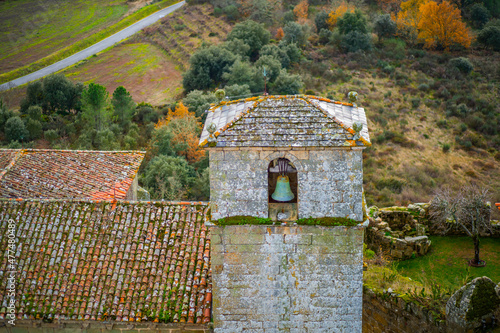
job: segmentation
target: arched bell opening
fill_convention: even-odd
[[[275,221],[292,221],[297,219],[297,213],[298,183],[297,170],[291,161],[285,158],[278,158],[271,161],[268,167],[268,192],[269,218]]]

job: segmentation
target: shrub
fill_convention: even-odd
[[[338,19],[337,24],[340,33],[344,35],[354,31],[356,31],[362,34],[367,34],[367,23],[366,19],[360,10],[356,9],[354,13],[346,12],[342,17]]]
[[[359,31],[352,31],[342,36],[340,45],[343,51],[347,53],[351,52],[362,51],[370,51],[372,48],[372,43],[370,34],[363,33]]]
[[[424,91],[428,91],[430,88],[428,84],[420,84],[418,87],[419,90]]]
[[[318,13],[315,18],[315,22],[316,30],[319,32],[323,29],[329,30],[327,20],[329,15],[326,11],[322,11]]]
[[[21,141],[25,140],[29,137],[29,133],[26,129],[24,124],[20,117],[15,116],[10,118],[5,122],[4,129],[5,135],[8,142],[15,141]]]
[[[251,20],[248,20],[240,23],[237,23],[228,35],[226,40],[230,41],[234,39],[239,39],[243,41],[250,46],[248,57],[255,58],[260,50],[263,46],[269,43],[271,36],[270,32],[263,25]]]
[[[324,45],[328,43],[333,34],[329,29],[321,29],[321,30],[319,33],[319,43]]]
[[[271,90],[270,88],[271,93],[276,94],[293,95],[299,93],[303,86],[303,83],[299,75],[292,75],[288,73],[285,69],[282,69],[278,77],[275,82],[271,86]]]
[[[457,57],[459,58],[454,58],[449,61],[450,66],[454,67],[458,69],[463,73],[467,75],[471,72],[474,68],[472,64],[469,60],[468,58],[462,57]]]
[[[396,24],[391,18],[390,14],[383,14],[376,17],[374,24],[374,31],[379,37],[380,38],[390,38],[394,36],[396,32]]]
[[[485,47],[490,48],[496,51],[500,51],[500,27],[494,26],[488,26],[481,30],[477,36],[477,41]]]
[[[234,85],[226,86],[224,88],[227,96],[229,100],[239,99],[242,98],[248,97],[252,94],[251,93],[249,86],[246,84],[241,85],[235,84]]]
[[[413,108],[417,108],[419,107],[421,102],[420,98],[413,98],[411,99],[410,100],[410,101],[412,105]]]
[[[44,132],[44,138],[50,142],[52,143],[59,138],[59,135],[57,131],[55,130],[48,130]]]
[[[489,10],[481,3],[476,3],[470,7],[470,18],[473,24],[476,28],[483,28],[483,26],[487,23],[491,16]]]
[[[445,153],[449,151],[451,147],[451,145],[447,143],[445,143],[444,145],[443,143],[442,151]]]
[[[285,34],[282,40],[282,42],[286,44],[295,43],[300,47],[304,47],[306,43],[307,39],[307,36],[304,30],[305,27],[300,24],[296,22],[290,22],[285,25],[284,29],[284,34]]]
[[[34,140],[39,139],[42,135],[43,134],[42,125],[40,121],[32,119],[33,118],[28,118],[28,119],[26,123],[26,128],[29,134],[29,136],[30,140]]]

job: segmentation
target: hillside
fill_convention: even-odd
[[[364,184],[368,205],[388,206],[428,201],[436,190],[448,185],[454,188],[472,182],[489,187],[493,202],[500,202],[500,115],[498,88],[500,80],[499,53],[476,44],[469,48],[459,47],[430,50],[392,34],[383,38],[375,33],[375,22],[384,9],[361,4],[371,45],[369,49],[347,52],[339,28],[318,29],[318,17],[324,12],[335,11],[337,4],[324,4],[319,1],[317,6],[310,5],[298,18],[290,8],[297,8],[299,3],[272,10],[271,15],[250,15],[253,19],[265,23],[266,30],[271,31],[267,57],[286,45],[300,43],[301,58],[286,68],[294,80],[303,82],[298,93],[313,94],[347,102],[348,91],[358,91],[358,104],[366,109],[373,146],[364,151]],[[182,80],[183,74],[190,69],[189,58],[208,49],[201,46],[219,45],[212,50],[228,48],[224,42],[235,21],[243,21],[246,8],[240,7],[243,14],[221,9],[216,0],[209,4],[190,4],[126,41],[65,71],[65,75],[75,82],[104,84],[110,94],[119,86],[124,86],[136,103],[146,102],[158,107],[148,124],[138,110],[134,119],[145,138],[137,141],[138,147],[149,147],[151,161],[164,155],[187,160],[197,181],[191,179],[182,185],[181,198],[188,198],[202,187],[208,176],[202,176],[207,161],[196,158],[189,160],[190,153],[174,145],[178,137],[168,131],[162,135],[159,129],[170,121],[160,122],[152,129],[155,119],[171,113],[164,105],[171,105],[187,95]],[[219,79],[209,83],[208,92],[229,85],[255,84],[252,94],[262,93],[264,88],[252,80],[223,68]],[[255,53],[241,56],[242,72],[262,73],[258,60],[260,48]],[[17,108],[25,94],[26,86],[0,94],[10,108]],[[80,147],[78,124],[76,134],[61,134],[61,139],[51,140],[51,146]],[[184,103],[199,117],[213,95],[199,92],[202,102],[195,108],[192,98],[185,98]],[[268,83],[267,89],[280,93],[275,76]],[[125,147],[126,130],[119,134],[118,147]],[[191,136],[196,138],[197,125],[190,123]],[[167,136],[171,135],[166,149],[161,145]],[[190,137],[188,147],[194,146],[196,140]],[[282,59],[266,59],[272,65]],[[180,109],[180,117],[192,117]],[[249,50],[241,49],[232,49],[243,54]],[[49,143],[41,139],[34,145]],[[477,35],[481,30],[474,28],[472,34]],[[500,218],[500,214],[494,210],[494,218]],[[157,134],[156,141],[147,142]],[[92,142],[94,148],[99,148],[98,143]],[[148,165],[143,172],[148,173]]]

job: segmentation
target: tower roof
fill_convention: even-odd
[[[371,145],[364,109],[352,105],[314,96],[294,95],[263,96],[221,103],[210,108],[200,140],[200,146],[233,147],[328,147],[356,146],[365,147]],[[212,137],[209,130],[213,130]]]

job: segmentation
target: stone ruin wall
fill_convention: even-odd
[[[241,226],[211,227],[211,255],[213,286],[213,307],[214,329],[216,333],[259,332],[293,332],[297,333],[312,332],[331,332],[362,333],[362,259],[363,227],[279,226],[245,225]]]
[[[212,219],[216,220],[224,217],[241,215],[268,218],[268,166],[271,161],[280,157],[288,158],[298,170],[298,218],[333,216],[338,217],[347,217],[359,221],[363,220],[362,197],[362,182],[363,178],[362,163],[362,148],[324,148],[312,147],[310,148],[290,148],[286,149],[266,148],[224,148],[210,149],[210,167],[211,205]]]

